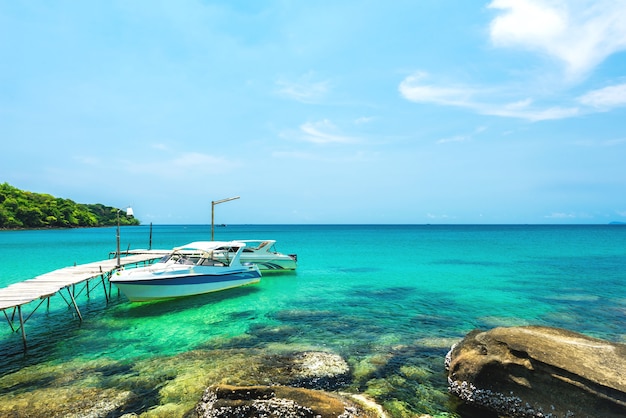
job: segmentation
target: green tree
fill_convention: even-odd
[[[112,226],[117,224],[117,214],[120,209],[98,203],[94,204],[79,204],[69,199],[57,198],[51,195],[23,191],[5,183],[0,184],[0,228],[9,228],[76,227]],[[120,224],[127,225],[139,225],[140,221],[134,217],[120,216]]]

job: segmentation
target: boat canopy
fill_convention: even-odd
[[[200,251],[209,252],[217,250],[226,250],[230,248],[234,249],[235,251],[238,249],[246,246],[245,242],[239,241],[197,241],[178,247],[173,248],[176,251]]]

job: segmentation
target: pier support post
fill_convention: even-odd
[[[107,304],[109,303],[109,296],[107,293],[106,282],[105,277],[105,273],[102,268],[102,266],[99,266],[100,274],[100,276],[102,283],[104,294]]]
[[[24,349],[26,352],[27,347],[27,343],[25,329],[23,317],[22,313],[21,304],[17,306],[20,323],[22,337]]]
[[[102,274],[101,277],[104,294],[105,298],[107,303],[109,303],[109,295],[107,291],[106,281],[105,276],[106,275]]]
[[[75,309],[80,321],[82,322],[83,319],[76,302],[71,290],[70,289],[68,286],[67,290],[70,297],[73,305]]]
[[[3,313],[13,333],[14,332],[16,331],[14,327],[13,326],[13,322],[11,317],[10,319],[6,312],[6,310],[3,310]],[[15,308],[14,309],[15,311]]]

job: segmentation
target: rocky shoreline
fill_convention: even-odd
[[[453,346],[445,358],[449,392],[470,408],[467,415],[519,418],[541,417],[548,418],[592,417],[615,418],[626,416],[626,345],[609,342],[562,329],[534,326],[494,328],[488,331],[473,330],[461,341]],[[327,391],[339,389],[350,379],[348,366],[340,357],[329,353],[305,352],[292,357],[281,372],[292,376],[291,385],[317,390],[281,386],[249,387],[214,386],[207,389],[195,411],[201,418],[254,416],[342,418],[363,417],[388,417],[382,407],[364,397],[365,404],[349,394]],[[417,415],[412,416],[426,418],[432,415]]]
[[[266,417],[374,418],[409,417],[415,418],[538,417],[593,417],[614,418],[626,416],[626,345],[604,341],[561,329],[545,327],[520,326],[471,332],[449,350],[441,369],[442,383],[447,381],[448,395],[426,385],[432,371],[415,367],[429,343],[421,342],[414,347],[399,346],[361,362],[347,361],[336,353],[312,349],[292,351],[288,346],[273,350],[239,349],[208,349],[127,364],[101,359],[86,363],[68,363],[28,368],[0,378],[0,416],[40,417],[43,410],[48,417],[131,417],[153,418],[170,417],[193,418]],[[32,391],[28,387],[31,381],[48,382],[42,388]],[[421,398],[410,401],[405,395],[422,391]],[[437,351],[443,364],[445,351]]]
[[[268,354],[260,350],[200,350],[169,358],[130,365],[126,378],[119,376],[121,364],[96,361],[76,368],[71,364],[34,368],[0,378],[0,416],[33,417],[157,417],[252,417],[256,416],[279,417],[318,417],[323,418],[386,417],[382,407],[371,398],[362,394],[356,395],[339,391],[352,381],[351,369],[342,357],[331,352],[309,350]],[[49,382],[49,388],[33,391],[26,389],[32,379]],[[115,376],[104,385],[107,376]],[[11,390],[11,395],[2,394]],[[110,386],[97,388],[88,386]]]

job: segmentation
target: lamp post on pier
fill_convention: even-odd
[[[120,211],[122,211],[122,209],[118,209],[117,212],[117,222],[116,243],[117,265],[115,266],[119,269],[121,267],[120,254]],[[128,216],[133,216],[133,210],[131,207],[127,207],[125,211],[127,217]]]
[[[237,196],[236,197],[232,197],[216,201],[212,201],[211,225],[211,240],[214,241],[214,211],[215,205],[226,202],[238,199],[241,197]]]

